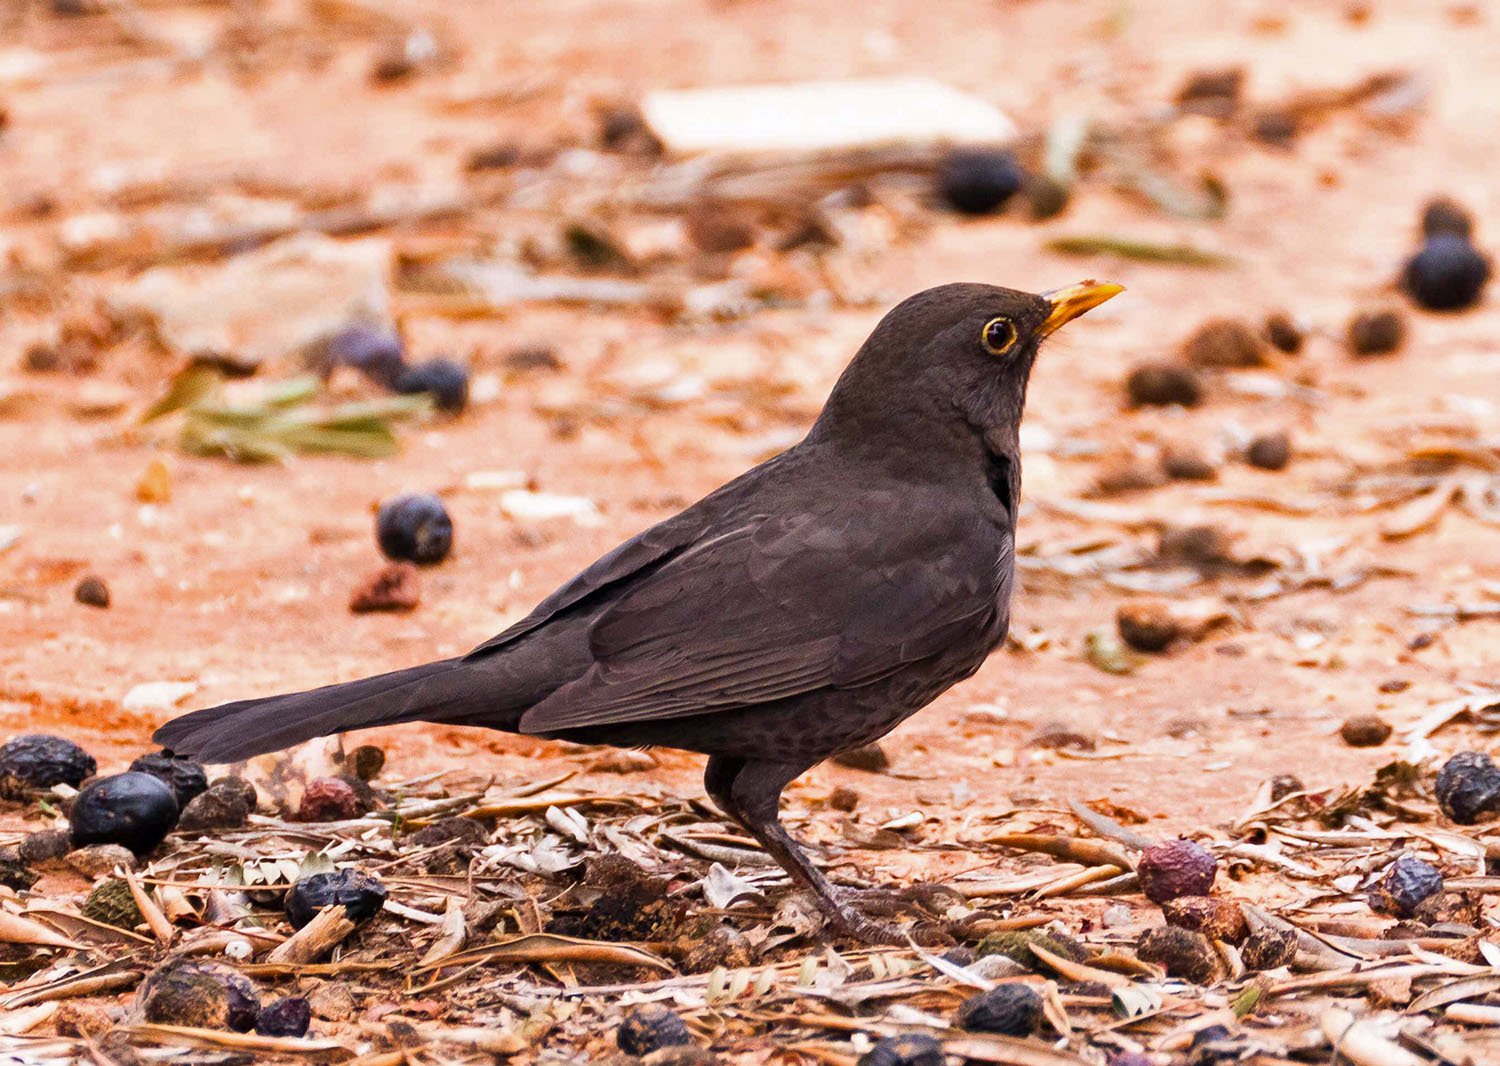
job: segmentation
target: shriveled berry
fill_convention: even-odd
[[[337,777],[320,777],[309,782],[304,793],[298,812],[298,820],[306,822],[330,822],[356,818],[361,812],[361,806],[355,790],[347,781]]]
[[[1220,940],[1236,944],[1242,943],[1250,933],[1240,905],[1232,900],[1217,897],[1197,896],[1181,896],[1162,904],[1163,915],[1168,924],[1200,933],[1212,940]]]
[[[1222,975],[1222,964],[1210,941],[1202,934],[1171,926],[1159,926],[1144,930],[1137,943],[1137,955],[1141,960],[1162,965],[1169,974],[1200,984],[1212,983]]]
[[[1473,824],[1486,815],[1500,811],[1500,772],[1489,755],[1481,752],[1465,751],[1455,755],[1445,763],[1436,780],[1435,792],[1442,810],[1452,821],[1461,824]]]
[[[87,575],[78,581],[74,589],[74,600],[80,604],[103,609],[109,607],[111,600],[108,587],[104,580],[96,575]]]
[[[1247,970],[1258,971],[1274,969],[1291,964],[1296,954],[1298,938],[1294,930],[1267,927],[1252,933],[1241,948],[1241,959]]]
[[[1031,949],[1035,945],[1050,953],[1075,962],[1082,962],[1087,954],[1081,944],[1067,936],[1035,930],[1004,930],[986,935],[975,948],[976,960],[992,955],[1002,955],[1029,969],[1035,969],[1040,965],[1040,961]]]
[[[377,541],[381,550],[389,559],[431,565],[443,561],[451,551],[453,536],[452,521],[441,500],[436,495],[415,493],[401,495],[386,501],[379,508],[376,524]]]
[[[1019,1037],[1029,1036],[1039,1028],[1043,1017],[1042,998],[1035,989],[1023,982],[1002,983],[990,990],[971,997],[963,1002],[958,1009],[956,1021],[961,1028],[972,1031],[996,1033]]]
[[[630,1010],[623,1019],[616,1035],[617,1043],[621,1051],[631,1055],[644,1056],[662,1048],[693,1044],[693,1039],[684,1021],[673,1011],[661,1004],[648,1004]]]
[[[1395,861],[1383,877],[1375,884],[1369,895],[1369,904],[1376,912],[1404,918],[1414,917],[1420,904],[1442,891],[1444,882],[1442,874],[1430,864],[1411,856],[1402,856]]]
[[[289,996],[275,1000],[263,1008],[255,1025],[255,1031],[261,1035],[275,1037],[302,1037],[307,1033],[311,1018],[311,1007],[307,998],[300,996]]]
[[[469,374],[466,368],[455,361],[445,358],[435,358],[408,367],[400,375],[395,384],[395,391],[404,394],[429,393],[438,409],[453,414],[461,413],[467,405],[469,394]]]
[[[1358,356],[1366,356],[1391,353],[1399,349],[1405,341],[1406,328],[1404,320],[1398,312],[1389,309],[1359,313],[1350,320],[1347,330],[1347,344],[1352,353]]]
[[[1197,374],[1192,368],[1176,362],[1157,361],[1139,365],[1130,374],[1126,383],[1126,390],[1133,406],[1166,406],[1175,404],[1186,407],[1195,407],[1203,401],[1203,389]]]
[[[1144,652],[1157,652],[1166,648],[1179,634],[1180,627],[1169,606],[1163,602],[1153,600],[1133,602],[1121,605],[1116,612],[1116,625],[1122,640],[1131,647]]]
[[[13,799],[24,798],[29,791],[49,788],[58,783],[76,787],[97,771],[96,760],[74,742],[50,735],[30,734],[15,737],[0,747],[0,796]]]
[[[1389,722],[1374,714],[1360,714],[1351,716],[1341,724],[1340,734],[1345,743],[1352,747],[1372,747],[1382,745],[1392,734],[1393,728]]]
[[[858,1060],[857,1066],[946,1066],[946,1057],[940,1042],[927,1034],[903,1034],[881,1039]]]
[[[1284,312],[1276,312],[1267,318],[1264,326],[1266,337],[1272,346],[1287,354],[1297,354],[1304,344],[1304,335],[1301,328],[1292,317]]]
[[[1207,896],[1211,890],[1217,873],[1217,862],[1213,855],[1196,842],[1183,838],[1158,843],[1145,850],[1137,866],[1137,874],[1144,894],[1155,903],[1161,904],[1180,896]]]
[[[254,1028],[260,1012],[260,995],[254,984],[241,973],[219,963],[197,960],[177,959],[166,963],[147,976],[139,994],[142,1013],[147,1022],[246,1032]]]
[[[81,790],[75,800],[69,818],[73,842],[79,848],[95,844],[119,844],[140,857],[154,849],[177,824],[180,810],[172,790],[158,778],[148,773],[128,772],[95,780]]]
[[[172,789],[180,807],[185,807],[194,798],[206,791],[208,787],[204,767],[199,763],[164,752],[159,752],[141,756],[134,760],[128,768],[132,771],[148,773],[160,779]]]
[[[345,869],[333,872],[313,874],[298,879],[286,894],[285,909],[288,919],[295,928],[302,928],[327,906],[338,904],[343,906],[349,919],[357,923],[370,919],[382,909],[388,894],[383,884],[374,876],[352,869]]]
[[[488,833],[483,824],[472,818],[453,816],[442,818],[413,832],[406,840],[412,847],[423,848],[453,842],[463,845],[481,846],[488,840]]]
[[[1025,174],[1009,152],[997,149],[975,148],[959,148],[951,151],[940,161],[936,175],[936,192],[941,201],[952,210],[966,215],[983,215],[999,210],[1025,184]]]
[[[1186,361],[1193,366],[1219,368],[1244,368],[1264,365],[1267,361],[1264,343],[1254,329],[1238,319],[1214,319],[1203,324],[1184,342],[1182,351]]]
[[[1451,233],[1438,233],[1427,238],[1417,253],[1406,262],[1402,275],[1402,286],[1416,303],[1427,310],[1462,310],[1477,302],[1490,276],[1491,266],[1488,258],[1476,249],[1466,237]]]

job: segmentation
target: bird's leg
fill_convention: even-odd
[[[907,939],[897,930],[872,920],[839,898],[837,891],[817,869],[780,822],[778,814],[779,799],[784,786],[807,770],[811,765],[779,763],[764,760],[711,756],[705,775],[705,789],[720,808],[749,832],[787,873],[810,889],[833,927],[866,943],[904,945]]]

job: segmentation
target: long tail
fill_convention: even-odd
[[[495,698],[471,666],[452,658],[363,679],[280,696],[234,702],[189,713],[162,726],[152,738],[165,749],[209,763],[232,762],[348,730],[411,721],[458,722],[485,709]],[[496,715],[486,715],[485,724],[503,728]]]

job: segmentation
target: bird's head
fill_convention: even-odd
[[[928,289],[901,302],[881,320],[838,381],[813,432],[852,441],[879,439],[889,450],[930,450],[950,444],[964,449],[967,440],[982,439],[989,450],[1012,454],[1029,378],[1041,342],[1066,323],[1124,290],[1117,284],[1087,281],[1038,294],[981,284],[959,283]]]

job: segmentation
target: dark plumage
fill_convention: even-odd
[[[1039,343],[1051,330],[1119,292],[1119,286],[1087,283],[1040,296],[979,284],[951,284],[912,296],[885,316],[848,366],[806,439],[610,552],[544,600],[530,615],[464,656],[339,685],[197,711],[164,725],[155,738],[170,751],[217,762],[237,760],[342,731],[409,721],[471,725],[587,743],[664,746],[709,754],[705,783],[710,796],[815,894],[837,925],[871,940],[890,936],[842,902],[781,826],[776,811],[783,786],[833,753],[870,743],[978,668],[1007,632],[1020,475],[1018,429],[1029,376]]]

